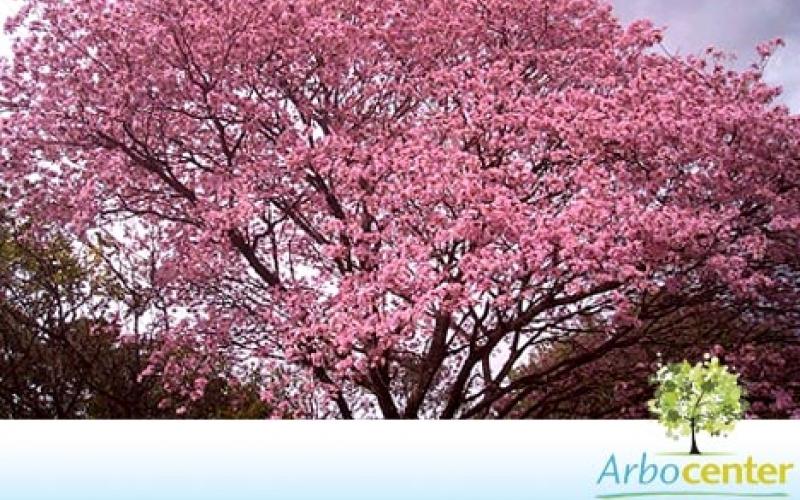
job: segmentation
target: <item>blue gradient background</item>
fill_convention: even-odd
[[[20,500],[198,500],[213,499],[340,500],[461,499],[465,500],[534,499],[587,499],[601,493],[687,489],[684,484],[672,487],[595,485],[612,451],[620,464],[639,461],[644,450],[650,462],[683,464],[694,458],[655,455],[659,452],[685,451],[689,443],[667,439],[657,423],[646,421],[403,422],[98,422],[7,422],[0,424],[0,498]],[[800,443],[800,422],[776,421],[768,422],[742,422],[729,439],[699,436],[702,451],[731,452],[731,456],[703,456],[697,461],[742,462],[751,454],[757,462],[796,462]],[[791,498],[800,498],[800,471],[792,470],[787,486],[704,488],[724,491],[787,492]]]

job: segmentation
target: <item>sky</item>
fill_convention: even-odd
[[[666,28],[665,46],[671,51],[681,54],[699,52],[712,45],[727,52],[735,53],[738,57],[737,67],[743,67],[755,60],[755,46],[762,41],[778,37],[783,38],[787,45],[776,54],[770,62],[765,75],[768,82],[783,87],[785,94],[782,99],[794,112],[800,112],[800,1],[796,0],[611,0],[617,14],[625,23],[642,18],[649,18],[658,26]],[[0,0],[0,20],[3,20],[19,6],[21,0]],[[0,32],[0,54],[9,54],[9,42],[6,36]]]
[[[800,1],[796,0],[612,0],[617,15],[625,22],[643,18],[651,19],[657,26],[666,28],[665,46],[671,51],[683,54],[701,51],[710,46],[736,54],[738,59],[737,67],[742,68],[756,59],[755,46],[760,42],[778,37],[783,38],[787,45],[774,55],[766,69],[765,78],[769,83],[782,86],[785,93],[783,100],[795,113],[800,112]]]
[[[10,44],[8,38],[5,33],[1,28],[7,17],[13,14],[18,8],[21,2],[18,0],[0,0],[0,54],[5,56],[9,54],[10,50]]]

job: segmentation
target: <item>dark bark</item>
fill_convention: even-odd
[[[691,446],[690,455],[699,455],[701,454],[697,445],[696,440],[696,423],[694,418],[692,418],[690,423],[691,425]]]

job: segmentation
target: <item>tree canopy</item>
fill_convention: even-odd
[[[144,291],[149,328],[162,342],[145,372],[162,378],[166,390],[184,397],[203,390],[212,361],[269,372],[259,392],[276,416],[419,418],[503,418],[530,407],[535,391],[664,329],[664,319],[695,313],[702,304],[725,308],[747,303],[755,318],[797,332],[800,121],[774,99],[781,91],[764,83],[761,70],[780,40],[759,46],[760,59],[745,71],[729,71],[720,53],[678,57],[660,50],[661,31],[645,20],[622,27],[607,4],[592,0],[384,0],[128,0],[29,0],[7,27],[15,35],[14,58],[0,68],[2,182],[15,213],[60,226],[84,244],[114,250],[114,258],[130,263],[123,277]],[[552,348],[562,353],[545,366],[513,378],[519,366]]]

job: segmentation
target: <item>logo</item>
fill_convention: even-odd
[[[707,356],[705,361],[692,366],[687,361],[661,366],[652,380],[657,386],[654,399],[649,402],[650,411],[655,414],[670,436],[674,437],[691,435],[690,455],[700,455],[696,437],[698,431],[705,431],[714,436],[732,431],[737,420],[742,417],[746,408],[746,403],[743,399],[744,393],[738,382],[738,375],[731,373],[726,366],[720,364],[718,358]]]
[[[750,452],[737,459],[734,453],[709,452],[701,454],[697,436],[704,432],[712,436],[728,436],[746,410],[745,392],[739,383],[738,375],[732,372],[716,358],[706,355],[704,361],[692,365],[687,361],[660,366],[651,380],[656,387],[654,397],[648,404],[650,410],[667,431],[667,436],[675,440],[690,436],[689,451],[652,452],[642,451],[632,456],[619,452],[610,453],[596,477],[596,486],[604,491],[594,497],[602,499],[623,498],[671,497],[695,498],[706,497],[729,498],[789,498],[786,488],[794,468],[794,463],[756,459]]]
[[[774,463],[770,462],[758,463],[751,455],[742,461],[727,460],[723,461],[713,460],[702,462],[692,460],[682,463],[653,461],[644,451],[640,459],[633,463],[624,463],[618,460],[615,453],[611,454],[597,480],[597,485],[614,485],[623,490],[615,493],[599,494],[595,498],[674,497],[693,497],[710,496],[734,498],[739,497],[749,497],[776,498],[790,496],[784,491],[752,491],[752,486],[765,487],[782,486],[787,484],[790,472],[794,467],[794,463]],[[736,486],[737,490],[727,489],[707,490],[709,486],[717,488],[721,486]],[[673,488],[665,490],[666,486],[681,486],[680,491]],[[749,486],[745,492],[740,486]]]

